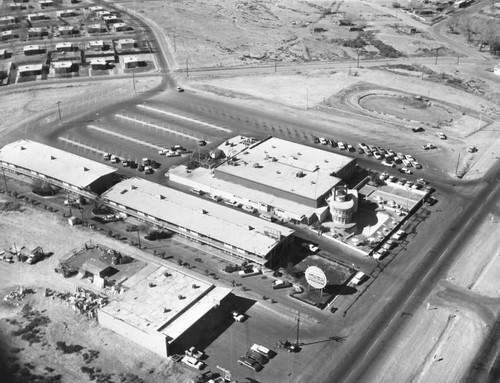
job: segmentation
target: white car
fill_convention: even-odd
[[[406,232],[403,230],[401,229],[399,230],[390,237],[394,239],[396,240],[399,240],[405,236],[406,236]]]
[[[411,167],[413,166],[411,161],[407,159],[403,159],[402,162],[405,166],[406,167]]]
[[[389,178],[389,173],[385,171],[379,175],[379,179],[381,180],[385,180]]]
[[[255,351],[267,357],[269,357],[271,352],[269,349],[263,346],[257,344],[253,344],[251,347],[251,350]]]
[[[365,275],[363,272],[359,271],[359,273],[358,271],[352,279],[351,282],[352,283],[356,285],[359,285],[363,279],[364,279]]]
[[[388,160],[383,160],[381,163],[386,166],[394,168],[395,166],[396,168],[396,164],[392,162],[386,161]]]
[[[405,167],[404,167],[400,169],[401,172],[407,174],[412,174],[412,171],[409,169]]]
[[[328,140],[325,138],[324,137],[320,137],[319,140],[322,145],[326,145],[328,144]]]
[[[382,249],[376,250],[378,251],[373,254],[373,258],[377,260],[382,259],[384,257],[388,254],[388,251],[384,249],[380,248]]]
[[[225,204],[235,207],[239,207],[240,205],[240,203],[238,201],[234,200],[228,200],[224,202]]]
[[[376,159],[380,160],[384,158],[384,156],[378,152],[374,152],[373,155]]]
[[[248,205],[243,205],[242,209],[248,212],[253,213],[257,210],[253,207]]]
[[[338,142],[338,146],[340,150],[346,150],[347,147],[346,146],[343,142]]]
[[[200,370],[204,367],[204,363],[193,357],[186,355],[182,358],[182,362],[187,365],[196,369]]]
[[[358,143],[358,146],[363,149],[366,150],[370,149],[367,147],[369,146],[364,143]]]
[[[315,253],[319,251],[319,247],[317,245],[310,243],[309,245],[308,243],[308,248],[311,252]]]
[[[410,161],[413,167],[415,167],[417,169],[421,169],[422,167],[422,165],[416,161]]]
[[[232,314],[234,320],[238,322],[243,322],[246,318],[246,316],[242,314],[237,311],[233,311]]]
[[[180,86],[176,86],[176,90],[179,92],[184,92],[184,89]]]
[[[247,277],[257,275],[261,273],[261,270],[257,267],[249,267],[247,268],[239,271],[239,275],[242,277]]]

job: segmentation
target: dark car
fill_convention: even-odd
[[[159,239],[165,239],[171,237],[172,233],[172,232],[165,230],[160,231],[156,230],[154,230],[147,234],[144,238],[147,240],[153,241]]]
[[[140,172],[144,171],[144,166],[141,164],[139,164],[137,168],[138,171]]]
[[[259,353],[252,350],[246,352],[245,356],[251,359],[252,359],[262,365],[263,365],[269,362],[269,359],[265,356]]]
[[[238,359],[238,363],[243,365],[257,372],[262,370],[262,365],[254,360],[246,356],[242,356]]]
[[[127,232],[138,231],[139,229],[140,228],[136,225],[128,225],[126,228],[126,230]]]
[[[423,132],[425,129],[421,127],[417,127],[419,128],[412,128],[412,132],[416,132],[415,133],[419,132]]]

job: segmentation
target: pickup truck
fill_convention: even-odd
[[[185,355],[195,358],[199,360],[200,359],[204,356],[204,352],[197,349],[196,347],[192,346],[187,350],[185,350]]]
[[[278,279],[279,280],[275,280],[272,284],[272,288],[275,289],[280,289],[285,288],[292,287],[292,285],[290,282],[286,281],[285,281]]]

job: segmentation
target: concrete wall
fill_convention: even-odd
[[[107,313],[101,310],[98,310],[98,320],[101,326],[105,327],[147,349],[162,357],[168,357],[168,345],[166,337],[152,328],[150,333],[147,333],[122,321]]]

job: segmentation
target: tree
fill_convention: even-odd
[[[470,43],[475,32],[475,23],[474,19],[470,13],[463,12],[465,13],[461,13],[458,17],[458,26],[459,30],[467,36],[467,42]]]
[[[459,18],[457,15],[453,15],[453,16],[449,18],[447,22],[447,26],[451,34],[457,34],[459,30],[459,24],[460,26]]]

